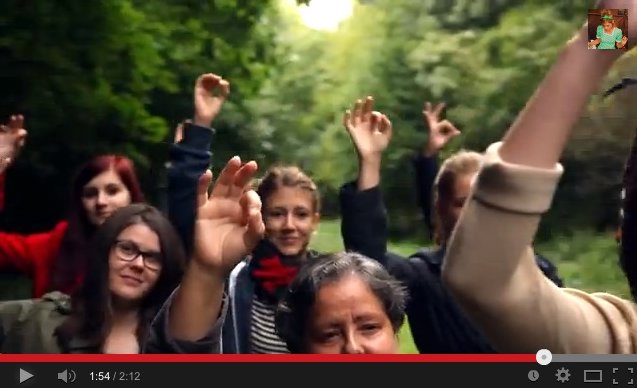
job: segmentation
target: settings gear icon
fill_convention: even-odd
[[[558,369],[555,374],[557,381],[563,383],[569,381],[570,375],[570,374],[569,370],[563,367],[559,369]]]

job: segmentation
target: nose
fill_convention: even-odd
[[[293,216],[292,214],[288,214],[285,220],[284,227],[287,230],[294,229],[294,221]]]
[[[135,259],[130,262],[129,263],[131,267],[132,268],[136,270],[141,272],[144,268],[144,259],[142,255],[140,253]]]
[[[96,204],[99,206],[105,206],[106,204],[106,195],[104,192],[100,191],[97,196],[97,200]]]
[[[344,344],[344,349],[343,349],[345,354],[364,354],[364,350],[360,342],[356,337],[354,334],[348,334]]]

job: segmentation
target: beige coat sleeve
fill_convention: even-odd
[[[637,314],[632,303],[607,294],[588,294],[578,290],[558,288],[543,275],[535,263],[531,246],[542,214],[549,209],[562,171],[560,164],[549,170],[509,164],[501,160],[498,153],[500,142],[488,148],[485,163],[475,183],[470,200],[467,202],[449,243],[443,271],[443,279],[467,314],[489,339],[498,351],[508,353],[534,353],[543,347],[555,353],[636,353]]]

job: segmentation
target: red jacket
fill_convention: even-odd
[[[0,232],[0,271],[13,270],[25,275],[32,279],[33,289],[33,297],[38,298],[50,291],[52,262],[57,258],[62,239],[69,224],[65,221],[61,221],[50,231],[41,233],[26,235]],[[66,293],[72,292],[76,285],[70,285],[64,290],[57,290]]]
[[[68,226],[68,221],[60,221],[51,231],[27,235],[0,232],[0,271],[15,271],[27,276],[32,280],[32,292],[35,299],[50,291],[52,263],[58,255],[61,243]],[[4,206],[4,189],[5,175],[0,173],[0,211]],[[79,283],[79,279],[75,284],[70,284],[59,292],[70,293]]]

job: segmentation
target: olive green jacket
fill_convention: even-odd
[[[39,299],[0,302],[0,353],[16,354],[21,353],[39,354],[44,353],[101,353],[101,345],[81,338],[73,338],[63,350],[60,345],[55,334],[56,328],[68,318],[71,312],[71,299],[68,295],[58,292],[52,292],[44,295]],[[147,336],[140,346],[143,353],[160,353],[164,354],[179,353],[220,353],[221,328],[225,319],[227,307],[227,302],[224,297],[223,305],[219,318],[206,336],[200,340],[195,342],[176,340],[168,335],[168,314],[174,293],[168,299],[152,322]]]

